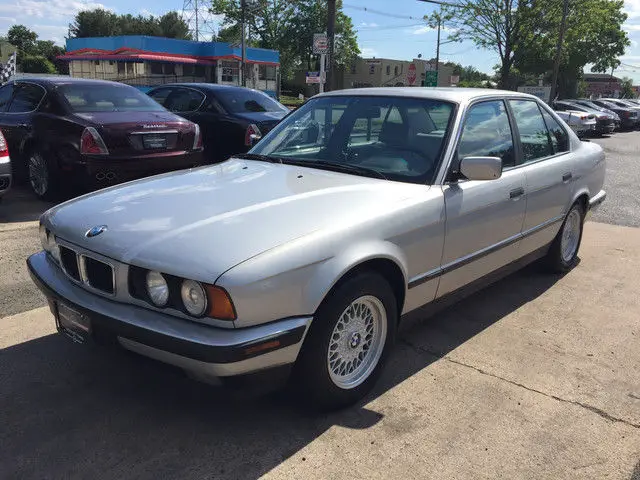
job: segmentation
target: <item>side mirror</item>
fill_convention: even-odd
[[[460,165],[460,171],[468,180],[492,180],[500,178],[502,173],[502,159],[498,157],[476,157],[470,156],[462,159]]]

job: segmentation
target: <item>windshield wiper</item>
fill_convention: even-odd
[[[280,157],[275,157],[266,155],[251,153],[239,153],[232,156],[236,158],[253,160],[262,161],[273,163],[284,163]]]
[[[381,178],[387,180],[389,178],[382,173],[374,169],[358,165],[348,164],[319,160],[302,160],[290,159],[284,159],[284,163],[313,167],[322,168],[335,171],[349,173],[356,173],[364,176]]]

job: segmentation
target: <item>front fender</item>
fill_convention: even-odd
[[[404,281],[404,288],[406,293],[408,273],[407,258],[403,251],[394,243],[383,240],[371,240],[363,243],[351,245],[339,254],[318,265],[310,279],[303,290],[303,301],[309,312],[315,312],[331,289],[350,271],[368,261],[381,259],[393,261],[401,270]]]

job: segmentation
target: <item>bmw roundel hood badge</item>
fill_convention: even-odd
[[[86,237],[91,238],[97,236],[101,234],[107,230],[107,225],[97,225],[99,226],[95,226],[88,230],[85,234]]]

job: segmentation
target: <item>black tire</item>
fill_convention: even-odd
[[[548,270],[553,273],[565,273],[572,269],[578,263],[578,254],[583,233],[585,214],[585,210],[583,206],[580,202],[576,202],[572,206],[566,216],[558,233],[553,241],[545,258],[545,264]],[[562,250],[562,239],[567,223],[574,214],[575,211],[579,217],[579,233],[575,250],[570,257],[564,258]]]
[[[33,147],[27,152],[26,157],[29,184],[33,192],[39,199],[47,201],[57,200],[59,195],[60,189],[59,182],[60,178],[57,164],[54,158],[44,154],[38,147]]]
[[[372,389],[381,373],[395,339],[398,321],[397,302],[392,289],[386,280],[377,273],[363,272],[352,277],[339,284],[323,302],[317,311],[294,369],[293,384],[305,405],[310,405],[314,408],[325,411],[339,409],[353,404],[361,399]],[[329,344],[335,328],[343,312],[356,300],[366,296],[374,297],[383,307],[386,314],[386,339],[380,341],[382,349],[379,359],[368,375],[358,385],[351,388],[340,387],[332,380],[329,370],[328,360]],[[375,355],[375,349],[367,350],[371,355]]]

